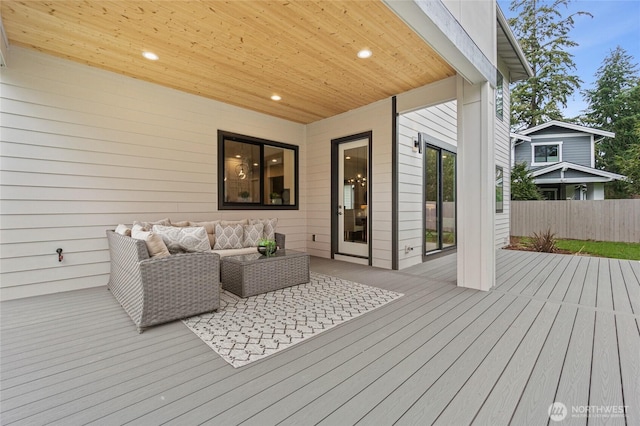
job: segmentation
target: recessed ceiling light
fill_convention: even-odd
[[[273,163],[277,163],[278,161],[278,159],[275,159],[275,158],[271,160]]]
[[[275,94],[271,96],[271,99],[275,101],[279,101],[281,100],[281,96],[277,95],[275,95]]]
[[[346,156],[345,158],[346,160],[350,160],[352,158],[350,156]]]
[[[159,59],[158,55],[152,52],[148,51],[143,51],[142,56],[149,60],[154,60],[154,61]]]
[[[362,59],[364,59],[368,58],[372,56],[372,51],[368,49],[361,49],[357,54],[358,57]]]
[[[241,158],[241,156],[242,155],[238,154],[234,156],[237,158]]]

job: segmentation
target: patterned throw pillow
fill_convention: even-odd
[[[244,225],[244,236],[243,247],[257,247],[258,241],[262,239],[264,234],[263,233],[264,227],[262,223],[257,223],[259,224]]]
[[[244,232],[243,225],[238,224],[236,225],[232,225],[226,226],[216,225],[216,239],[214,248],[215,250],[243,248],[243,242]]]
[[[138,224],[142,227],[143,231],[151,231],[154,225],[171,226],[170,219],[166,218],[155,222],[146,222],[134,221],[133,224],[134,225]]]
[[[210,244],[210,247],[213,249],[215,245],[215,227],[216,225],[222,223],[219,221],[209,221],[205,222],[190,222],[190,226],[201,226],[205,228],[207,232]]]
[[[159,225],[153,225],[153,232],[161,236],[170,253],[189,252],[205,252],[210,250],[209,241],[205,227],[171,227]]]
[[[275,234],[276,226],[278,221],[277,217],[272,219],[253,219],[249,222],[252,224],[262,223],[264,228],[264,239],[275,239]]]

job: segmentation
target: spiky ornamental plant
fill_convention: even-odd
[[[561,11],[566,9],[571,0],[513,0],[509,9],[518,13],[518,17],[508,19],[531,67],[534,75],[529,79],[515,83],[511,91],[511,123],[514,130],[535,126],[550,120],[563,120],[561,107],[566,107],[568,98],[574,91],[579,89],[582,82],[575,73],[576,68],[572,55],[567,49],[579,45],[568,36],[574,26],[576,17],[582,15],[592,16],[587,12],[575,12],[564,18]]]

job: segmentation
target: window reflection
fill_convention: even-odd
[[[244,141],[242,136],[236,135],[224,137],[226,133],[222,133],[219,154],[223,160],[221,164],[221,169],[222,178],[219,186],[222,195],[219,199],[221,208],[239,208],[251,206],[257,208],[261,207],[288,206],[297,207],[296,193],[297,165],[297,147],[287,148],[284,144],[276,143],[270,144],[257,139],[247,137]]]

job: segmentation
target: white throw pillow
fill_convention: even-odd
[[[264,227],[262,223],[257,223],[259,224],[244,225],[244,234],[243,247],[257,247],[258,241],[262,239],[264,235]]]
[[[127,227],[127,226],[123,224],[120,224],[116,227],[115,232],[115,233],[125,236],[131,236],[131,229]]]
[[[205,252],[210,250],[209,241],[205,227],[174,227],[158,225],[153,225],[153,232],[161,236],[170,253],[189,252]]]
[[[244,229],[242,224],[235,225],[230,225],[226,226],[216,225],[216,239],[214,248],[215,250],[230,249],[238,249],[243,248]]]

